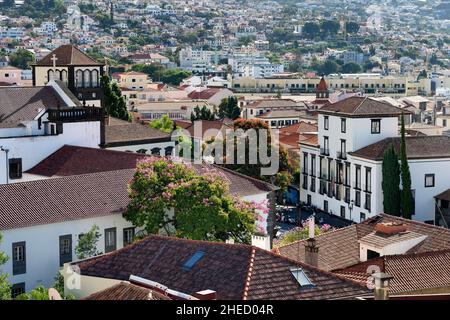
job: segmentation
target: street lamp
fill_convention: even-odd
[[[354,202],[352,199],[349,204],[348,202],[348,207],[350,214],[350,220],[353,221],[352,218],[352,212],[354,204]]]
[[[8,164],[8,157],[9,149],[5,148],[2,146],[0,146],[0,151],[6,152],[5,153],[5,159],[6,159],[5,163],[6,171],[5,169],[6,179],[6,184],[10,183],[9,182]]]

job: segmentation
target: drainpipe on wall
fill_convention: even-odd
[[[9,170],[8,161],[9,160],[8,157],[9,149],[5,148],[2,146],[0,146],[0,151],[6,152],[5,153],[5,172],[6,184],[10,183],[9,182],[9,175],[8,168]]]

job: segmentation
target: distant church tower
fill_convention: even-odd
[[[44,86],[51,80],[60,81],[65,84],[70,91],[81,101],[85,101],[87,105],[101,106],[103,95],[103,91],[101,87],[101,78],[104,74],[105,65],[96,61],[72,45],[63,45],[54,50],[34,65],[32,65],[33,81],[33,86]]]
[[[315,108],[313,109],[318,109],[329,102],[329,93],[328,86],[324,78],[324,76],[323,75],[319,83],[316,88],[316,99],[310,104]]]
[[[326,100],[327,103],[329,98],[329,93],[328,86],[324,78],[324,76],[323,75],[316,89],[316,100]]]

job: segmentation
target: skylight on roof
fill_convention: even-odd
[[[191,256],[191,258],[184,263],[183,268],[190,270],[191,270],[198,261],[204,256],[204,252],[200,251],[198,251]]]
[[[290,270],[292,274],[302,288],[303,287],[314,286],[314,285],[309,279],[301,268],[291,268]]]

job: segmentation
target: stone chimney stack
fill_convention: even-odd
[[[316,245],[316,241],[315,238],[310,238],[308,239],[307,240],[307,244],[305,247],[305,263],[312,266],[317,267],[318,267],[318,255],[319,249]]]
[[[389,298],[389,288],[390,280],[394,278],[393,277],[386,273],[379,272],[381,273],[375,273],[371,275],[374,279],[374,299],[377,300],[388,300]]]

